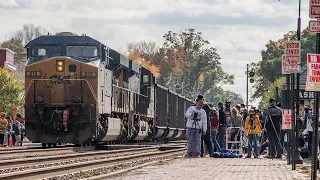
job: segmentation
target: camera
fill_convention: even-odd
[[[196,112],[194,112],[193,119],[197,121],[198,121],[198,113]]]
[[[229,101],[225,101],[225,103],[226,111],[230,111],[231,102]]]

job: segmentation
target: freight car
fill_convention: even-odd
[[[165,88],[155,83],[155,78],[151,72],[128,58],[98,41],[86,35],[79,36],[72,33],[64,32],[59,34],[41,36],[31,41],[26,45],[28,58],[25,70],[25,118],[26,136],[33,142],[42,143],[43,147],[54,146],[58,143],[68,143],[89,145],[93,143],[121,143],[132,141],[174,140],[184,138],[185,130],[185,122],[184,113],[192,101]]]

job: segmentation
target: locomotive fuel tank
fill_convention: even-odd
[[[30,64],[25,67],[25,82],[26,90],[25,103],[26,135],[32,142],[53,143],[72,143],[77,144],[92,140],[96,134],[96,122],[98,111],[97,103],[98,77],[98,68],[92,65],[77,61],[71,58],[62,56],[58,56]]]

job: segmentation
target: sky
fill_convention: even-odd
[[[208,40],[221,56],[221,61],[224,72],[235,75],[235,85],[223,85],[224,89],[234,91],[246,98],[246,64],[259,61],[261,57],[260,52],[269,40],[277,40],[290,30],[297,30],[298,0],[183,0],[86,0],[0,0],[0,11],[2,23],[0,27],[0,42],[7,39],[16,30],[20,29],[23,24],[32,23],[43,27],[53,34],[57,32],[68,31],[80,34],[84,33],[104,43],[111,48],[124,52],[127,44],[143,41],[153,41],[159,44],[163,43],[163,35],[169,31],[178,31],[188,28],[192,28],[203,33],[203,37]],[[301,14],[303,29],[307,26],[309,19],[309,1],[303,0]],[[255,106],[258,101],[253,102]]]

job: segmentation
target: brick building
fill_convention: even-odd
[[[14,65],[14,55],[15,53],[11,50],[7,48],[0,48],[0,67],[2,67],[6,68],[10,71],[16,71],[17,67],[18,66]]]

